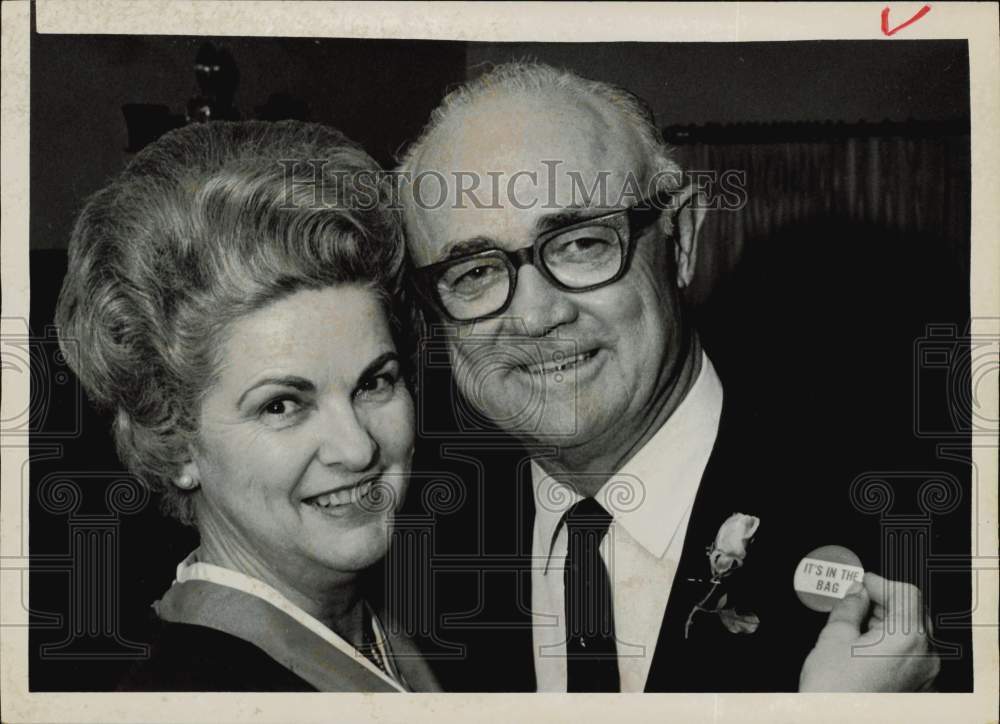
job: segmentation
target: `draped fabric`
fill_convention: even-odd
[[[968,274],[970,161],[968,134],[958,133],[916,135],[850,135],[841,131],[836,138],[753,143],[716,140],[706,143],[689,137],[673,150],[685,171],[711,172],[705,178],[719,178],[728,171],[730,187],[743,184],[745,192],[740,208],[710,208],[730,203],[719,195],[719,183],[705,185],[712,200],[700,236],[697,271],[691,294],[696,303],[706,300],[715,286],[734,269],[747,248],[795,227],[803,230],[802,244],[810,242],[806,235],[809,227],[830,221],[881,230],[896,236],[912,237],[914,243],[946,245],[958,271]]]

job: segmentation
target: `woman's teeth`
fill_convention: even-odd
[[[374,483],[374,479],[369,479],[357,485],[349,488],[345,488],[318,496],[311,501],[313,505],[323,508],[330,508],[345,505],[359,501],[370,493]]]

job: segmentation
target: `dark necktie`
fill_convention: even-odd
[[[592,498],[584,498],[570,508],[563,519],[568,529],[568,549],[564,571],[565,603],[567,642],[567,692],[620,692],[620,684],[614,626],[614,616],[611,586],[606,568],[599,551],[599,547],[612,521],[612,516]]]

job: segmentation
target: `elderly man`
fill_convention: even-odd
[[[803,607],[791,586],[791,576],[812,538],[790,504],[803,494],[779,482],[765,451],[752,444],[755,420],[724,388],[693,327],[683,294],[693,278],[701,216],[643,103],[623,90],[541,64],[509,64],[461,87],[446,98],[402,163],[406,228],[418,286],[440,338],[446,340],[455,379],[470,407],[516,438],[529,454],[530,500],[507,524],[526,529],[530,541],[516,551],[529,570],[506,589],[480,583],[479,611],[490,610],[499,598],[511,597],[509,614],[484,615],[479,628],[499,631],[484,653],[480,687],[466,677],[463,688],[531,688],[530,679],[503,679],[527,664],[505,648],[523,646],[515,632],[518,612],[530,620],[533,685],[538,691],[909,690],[925,687],[938,672],[922,626],[886,626],[886,622],[923,621],[919,590],[867,573],[825,618]],[[450,610],[451,620],[471,619],[475,612]],[[465,647],[467,677],[478,652]],[[435,581],[439,606],[450,583]]]

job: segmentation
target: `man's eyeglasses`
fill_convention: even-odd
[[[662,214],[669,197],[663,194],[629,208],[615,211],[545,232],[537,237],[533,245],[513,251],[491,249],[449,259],[413,270],[418,292],[445,318],[454,322],[472,322],[500,315],[508,308],[515,293],[517,271],[523,264],[531,264],[556,288],[569,292],[590,291],[616,282],[627,273],[639,234]]]

